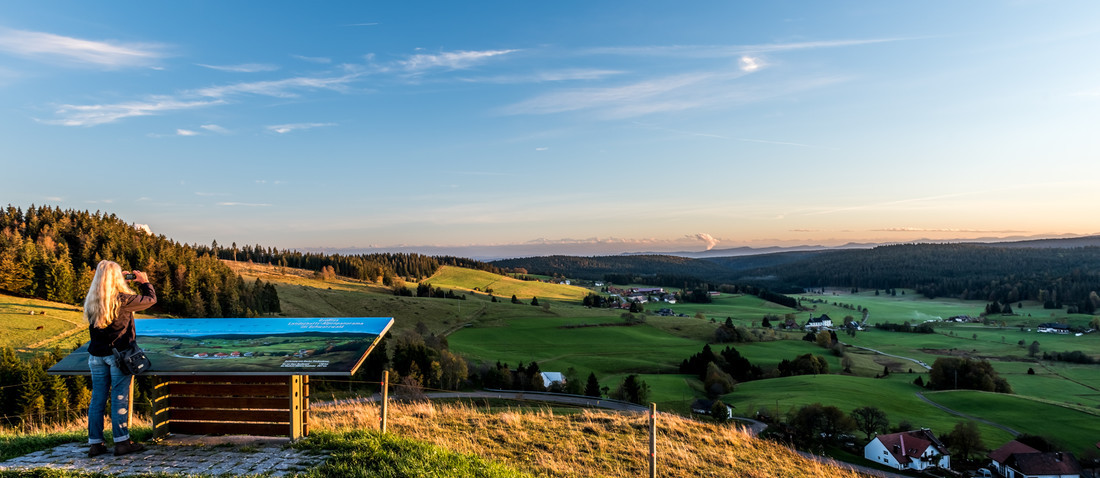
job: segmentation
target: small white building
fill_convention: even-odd
[[[556,382],[559,386],[563,386],[566,382],[566,380],[561,372],[540,372],[540,377],[541,375],[543,382],[544,386],[548,391]]]
[[[935,467],[946,469],[950,469],[950,454],[946,448],[929,429],[916,430],[885,435],[878,435],[864,447],[864,457],[869,460],[892,467],[899,470],[910,470],[919,471]]]

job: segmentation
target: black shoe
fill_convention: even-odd
[[[89,458],[94,457],[108,452],[106,446],[102,443],[97,443],[95,444],[91,444],[87,454]]]
[[[131,440],[127,440],[120,443],[116,443],[114,450],[114,456],[120,456],[144,450],[146,448],[140,443],[134,442]]]

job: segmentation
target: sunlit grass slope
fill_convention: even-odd
[[[87,334],[79,334],[88,327],[78,306],[0,294],[0,323],[3,331],[0,335],[0,347],[4,346],[13,348],[23,352],[31,352],[45,350],[58,346],[64,350],[72,347],[74,341],[81,343],[87,340]]]
[[[468,405],[410,404],[391,404],[388,413],[388,434],[379,434],[379,407],[371,403],[314,404],[310,418],[310,436],[290,446],[329,455],[324,464],[297,475],[311,477],[406,477],[411,478],[453,476],[495,478],[549,477],[554,478],[593,477],[620,478],[648,476],[648,413],[621,413],[586,410],[562,415],[547,409],[535,411],[509,408],[479,409]],[[841,465],[810,460],[779,444],[753,438],[735,426],[699,422],[668,414],[657,415],[657,472],[661,477],[829,477],[852,478],[862,476]],[[25,435],[0,432],[0,457],[6,459],[65,443],[84,440],[85,423],[80,421]],[[34,476],[71,477],[99,476],[68,470],[38,471]],[[149,427],[145,424],[134,431],[142,441],[148,438]],[[27,476],[25,471],[0,471],[0,477]],[[226,451],[239,451],[227,444]]]
[[[493,295],[509,299],[513,295],[525,302],[530,302],[532,297],[536,297],[540,300],[549,299],[580,302],[590,291],[583,287],[534,281],[525,281],[483,271],[451,266],[442,266],[438,272],[422,282],[430,283],[434,287],[448,289],[472,291],[476,289],[480,291],[492,290]]]
[[[648,475],[648,413],[619,413],[587,410],[572,414],[557,414],[549,410],[538,411],[494,410],[490,413],[464,405],[425,404],[396,404],[389,409],[389,430],[396,435],[432,444],[460,454],[478,456],[539,477],[635,477]],[[848,469],[809,460],[783,446],[754,438],[735,427],[703,423],[673,415],[659,414],[658,419],[657,453],[658,477],[861,477]],[[372,404],[338,404],[313,407],[312,430],[323,431],[319,438],[357,436],[378,428],[379,408]]]

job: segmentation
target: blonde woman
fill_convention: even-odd
[[[145,446],[130,439],[129,430],[133,376],[123,374],[118,367],[112,349],[123,351],[135,346],[135,328],[132,313],[146,309],[157,302],[155,292],[145,273],[140,271],[125,273],[117,263],[104,260],[98,264],[84,303],[84,315],[89,323],[90,341],[88,349],[90,355],[88,360],[93,386],[88,418],[89,434],[89,458],[108,452],[104,440],[104,410],[109,398],[114,445],[114,455],[118,456],[142,450]],[[127,283],[128,278],[138,283],[138,293],[134,292]]]

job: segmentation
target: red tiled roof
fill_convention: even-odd
[[[1072,454],[1060,452],[1049,452],[1047,453],[1019,453],[1012,455],[1007,465],[1027,475],[1079,475],[1084,472]]]
[[[931,436],[931,432],[926,430],[913,430],[915,431],[902,432],[886,435],[880,435],[877,437],[883,445],[894,457],[901,464],[909,464],[914,458],[919,459],[929,448],[934,446],[934,436]],[[946,450],[939,450],[941,454],[946,454]]]
[[[1039,450],[1033,448],[1023,443],[1013,440],[1012,440],[996,450],[989,453],[989,457],[994,461],[1002,464],[1007,462],[1011,455],[1018,453],[1039,453]]]

